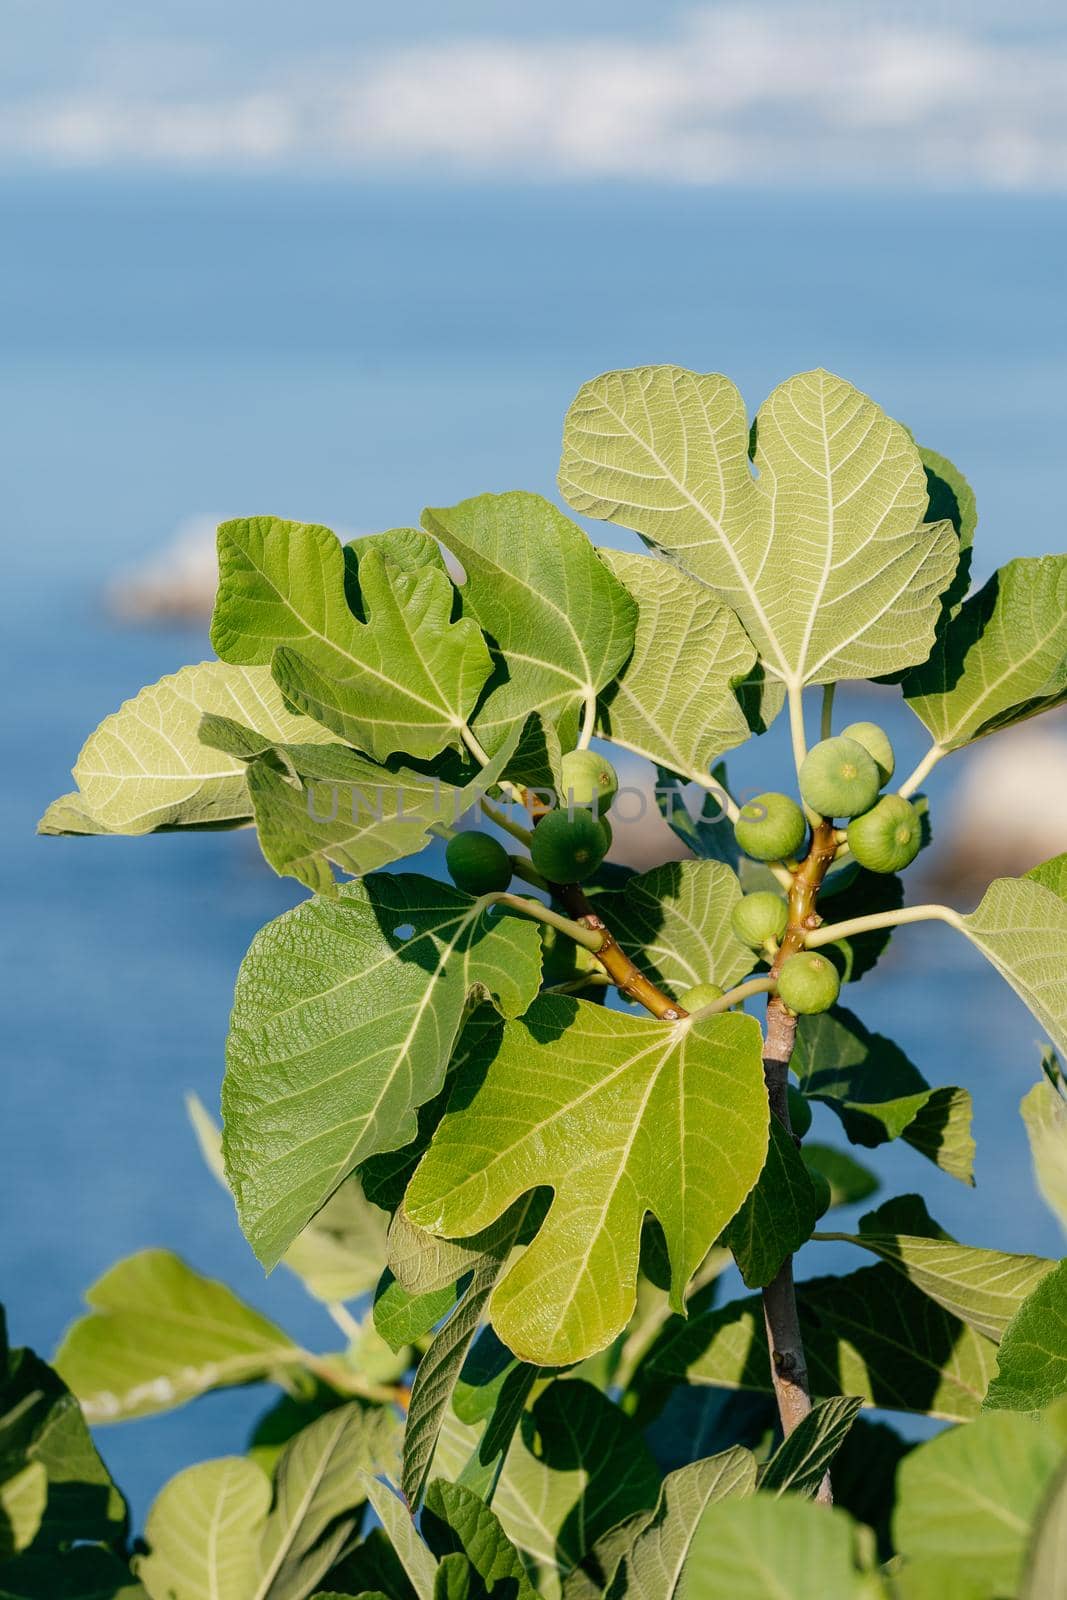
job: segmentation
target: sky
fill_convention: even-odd
[[[298,7],[269,0],[0,0],[0,173],[47,169],[281,174],[289,172],[553,182],[642,179],[681,185],[748,184],[1060,192],[1067,186],[1067,15],[1060,4],[1026,0],[1010,7],[979,0],[856,4],[856,0],[767,0],[764,4],[541,0],[536,7],[513,0],[410,0],[403,6],[311,0]]]

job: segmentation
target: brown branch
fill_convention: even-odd
[[[604,942],[594,954],[621,993],[641,1004],[660,1020],[676,1021],[688,1015],[684,1008],[644,976],[628,956],[590,903],[579,884],[552,884],[551,889],[553,894],[564,906],[571,917],[583,925],[602,934]]]
[[[763,1310],[771,1365],[771,1377],[784,1434],[788,1436],[812,1409],[807,1366],[799,1320],[791,1257],[787,1256],[774,1279],[762,1291]],[[810,851],[796,874],[790,897],[789,927],[771,968],[774,977],[786,958],[803,948],[804,936],[822,921],[816,910],[817,894],[837,850],[832,823],[824,821],[814,828]],[[771,1113],[792,1137],[788,1103],[788,1070],[795,1044],[797,1019],[776,996],[768,1004],[764,1059],[764,1071]],[[832,1504],[831,1480],[827,1472],[815,1498],[821,1504]]]

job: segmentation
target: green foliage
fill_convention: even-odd
[[[283,1261],[343,1332],[343,1349],[313,1349],[162,1248],[121,1260],[92,1287],[51,1368],[0,1341],[0,1600],[764,1600],[1044,1600],[1067,1582],[1067,1267],[1038,1255],[958,1244],[912,1195],[892,1194],[857,1223],[819,1228],[822,1214],[867,1200],[879,1179],[846,1149],[808,1141],[813,1100],[830,1108],[852,1146],[901,1141],[968,1185],[975,1165],[969,1088],[929,1082],[897,1046],[836,1002],[916,920],[939,920],[986,955],[1060,1050],[1067,1050],[1067,854],[991,884],[974,912],[904,903],[900,874],[932,836],[921,779],[946,754],[1067,699],[1067,555],[1015,560],[967,598],[976,504],[964,477],[844,380],[818,370],[786,380],[750,420],[726,378],[649,366],[594,379],[567,413],[559,486],[575,509],[632,528],[652,553],[596,549],[576,522],[534,493],[486,494],[344,547],[329,529],[262,516],[223,524],[212,640],[219,657],[146,687],[93,733],[40,831],[67,837],[251,825],[268,863],[312,893],[257,934],[239,971],[226,1055],[222,1131],[198,1101],[189,1110],[208,1167],[234,1193],[240,1225],[266,1268]],[[160,1413],[226,1385],[276,1386],[247,1451],[191,1467],[164,1486],[138,1543],[86,1425]],[[694,857],[638,872],[606,862],[609,805],[627,817],[612,756],[594,738],[656,764],[660,810]],[[934,741],[916,771],[900,780],[889,737],[866,719],[835,732],[829,691],[814,746],[805,688],[861,679],[903,695]],[[1041,1194],[1067,1227],[1067,1092],[1054,1048],[1021,1108]],[[756,800],[740,806],[720,757],[767,730],[788,701],[793,760]],[[791,1271],[811,1236],[854,1253],[840,1276]],[[915,1414],[950,1426],[914,1447],[860,1407]],[[391,868],[441,838],[453,885]],[[730,1263],[753,1294],[730,1299]]]

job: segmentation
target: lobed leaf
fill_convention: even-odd
[[[346,593],[346,557],[336,536],[324,527],[261,517],[223,523],[218,538],[220,580],[211,630],[212,644],[224,662],[268,665],[286,700],[348,742],[380,761],[399,751],[415,757],[433,757],[449,746],[461,748],[459,731],[491,670],[489,652],[477,624],[468,618],[452,622],[453,586],[438,560],[398,562],[389,540],[349,547],[365,621],[354,613]]]
[[[611,372],[585,385],[567,415],[559,483],[575,510],[628,525],[705,583],[738,613],[768,672],[790,686],[885,674],[927,659],[940,613],[940,599],[959,561],[959,541],[951,522],[922,525],[929,497],[921,457],[906,431],[851,385],[819,369],[781,383],[760,409],[753,426],[755,477],[749,467],[749,428],[742,397],[727,379],[666,366]]]
[[[427,508],[423,525],[453,553],[466,573],[461,592],[465,617],[474,618],[491,641],[494,669],[474,719],[475,730],[491,754],[513,724],[539,711],[553,727],[565,721],[568,749],[573,742],[579,707],[606,687],[632,651],[638,609],[628,593],[600,560],[585,533],[542,496],[518,491],[499,495],[485,494],[449,508]]]
[[[380,876],[343,886],[334,899],[312,899],[269,924],[254,940],[238,976],[227,1054],[223,1101],[227,1170],[245,1232],[262,1262],[271,1268],[345,1177],[375,1152],[397,1150],[417,1134],[416,1109],[440,1090],[470,997],[488,994],[504,1015],[521,1014],[538,989],[541,944],[535,923],[510,914],[496,915],[455,888],[414,875]]]
[[[599,556],[637,603],[637,624],[632,655],[600,698],[600,729],[615,743],[687,777],[705,777],[714,759],[747,740],[750,730],[736,691],[755,666],[756,651],[733,611],[700,582],[659,560],[618,551],[600,550]]]
[[[500,1337],[520,1358],[545,1367],[579,1360],[605,1347],[626,1324],[634,1310],[641,1226],[648,1210],[662,1223],[671,1261],[673,1306],[682,1309],[686,1284],[759,1175],[766,1155],[768,1115],[758,1022],[730,1013],[682,1026],[621,1015],[563,996],[540,996],[522,1022],[506,1024],[495,1052],[461,1070],[450,1106],[408,1190],[404,1207],[415,1223],[446,1236],[468,1236],[491,1223],[522,1195],[547,1184],[555,1196],[541,1230],[493,1292],[489,1314]]]
[[[73,772],[79,792],[54,803],[40,825],[43,831],[141,834],[160,828],[230,825],[249,820],[252,814],[243,761],[200,741],[201,719],[208,714],[234,720],[274,743],[317,743],[330,736],[307,717],[292,714],[266,669],[207,662],[185,668],[147,687],[101,723],[82,748]]]

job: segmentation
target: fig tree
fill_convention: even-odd
[[[790,1011],[799,1014],[813,1014],[823,1012],[833,1005],[839,995],[840,981],[837,971],[827,958],[815,951],[802,951],[787,958],[778,974],[778,996]]]
[[[544,878],[555,883],[580,883],[596,872],[609,847],[607,834],[599,819],[586,809],[569,813],[564,807],[547,813],[535,827],[530,848],[533,865]]]
[[[788,795],[769,791],[744,804],[734,827],[735,837],[740,848],[752,858],[761,861],[776,861],[797,855],[806,836],[807,824],[802,810]]]
[[[562,789],[561,800],[564,807],[594,807],[601,815],[608,810],[618,789],[618,778],[614,767],[607,759],[588,749],[571,751],[563,756],[561,764]]]
[[[487,833],[479,831],[464,831],[451,838],[446,847],[445,858],[448,871],[457,887],[474,896],[506,890],[512,878],[512,865],[508,853],[496,838]]]
[[[680,997],[679,1003],[685,1010],[691,1013],[722,998],[725,992],[721,987],[713,983],[704,983],[693,986]]]
[[[812,1121],[812,1112],[808,1100],[798,1088],[791,1084],[787,1087],[790,1122],[793,1133],[800,1138],[804,1138],[810,1129]]]
[[[735,906],[731,918],[731,926],[736,937],[744,944],[755,950],[761,950],[770,945],[776,946],[785,934],[788,923],[788,906],[783,897],[770,891],[758,891],[744,896]]]
[[[915,858],[921,846],[921,820],[918,811],[907,799],[895,794],[881,796],[872,809],[850,821],[847,831],[848,848],[861,866],[879,874],[903,871]]]
[[[860,721],[851,724],[843,730],[841,736],[851,738],[864,747],[873,758],[880,774],[883,787],[892,777],[895,770],[895,754],[887,733],[877,724],[867,721]]]
[[[878,796],[882,781],[877,764],[871,754],[857,740],[843,736],[836,736],[818,743],[809,751],[800,768],[799,779],[802,797],[807,805],[824,817],[854,817],[871,808]]]

